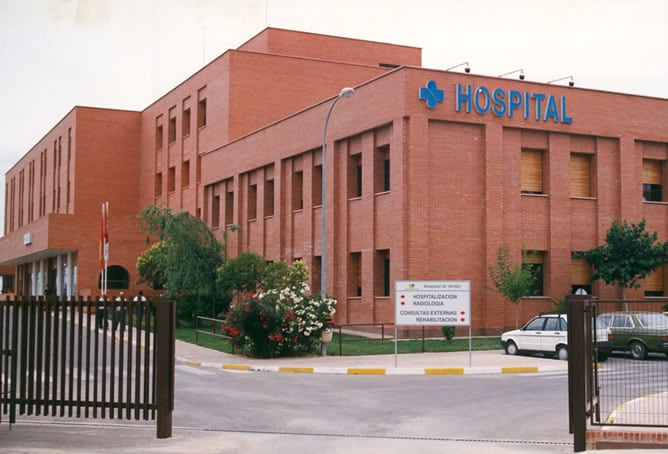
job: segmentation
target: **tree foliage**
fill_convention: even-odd
[[[217,269],[216,287],[222,299],[222,311],[226,312],[233,298],[234,292],[249,293],[255,293],[265,275],[265,271],[267,267],[264,258],[250,251],[244,251],[236,257],[226,260],[224,264]]]
[[[146,234],[149,247],[137,260],[137,268],[141,280],[152,285],[161,284],[165,291],[167,298],[184,301],[184,305],[177,304],[177,312],[182,315],[193,317],[200,314],[185,309],[185,302],[198,306],[200,311],[202,307],[209,306],[215,314],[215,292],[216,270],[222,264],[221,251],[222,247],[211,230],[198,218],[185,211],[175,212],[168,208],[148,204],[138,216],[139,226]]]
[[[515,317],[517,326],[519,323],[519,302],[521,299],[531,295],[537,280],[534,270],[531,266],[525,266],[521,263],[515,263],[511,261],[509,249],[508,245],[501,245],[497,251],[497,260],[495,265],[489,267],[489,275],[495,290],[502,294],[505,299],[516,305]],[[524,258],[527,255],[524,249],[522,252]]]
[[[616,285],[623,289],[640,287],[640,281],[668,260],[668,243],[657,242],[657,232],[650,233],[645,230],[645,220],[643,219],[637,224],[629,224],[624,220],[621,225],[615,220],[606,235],[606,244],[585,252],[573,254],[574,256],[584,258],[595,270],[591,280],[601,279],[608,285]]]

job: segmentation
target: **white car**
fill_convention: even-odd
[[[507,354],[512,355],[523,353],[542,353],[546,355],[553,355],[562,360],[568,360],[567,323],[567,315],[554,313],[536,316],[519,329],[514,330],[503,333],[501,337],[502,346]],[[609,356],[612,350],[612,335],[610,330],[606,328],[598,328],[596,334],[596,341],[599,361],[605,361]]]

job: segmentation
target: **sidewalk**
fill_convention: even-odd
[[[382,375],[451,375],[556,372],[567,372],[568,362],[539,356],[515,356],[507,355],[501,350],[452,352],[448,353],[424,353],[389,355],[351,356],[322,356],[314,355],[302,357],[267,359],[259,359],[219,352],[184,342],[176,341],[176,358],[179,363],[194,366],[246,371],[296,373],[346,374],[351,375],[363,374]]]

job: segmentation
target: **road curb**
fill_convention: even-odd
[[[502,374],[533,374],[551,372],[566,372],[565,368],[558,366],[548,366],[540,367],[536,366],[492,367],[461,367],[445,368],[392,367],[388,368],[376,367],[331,367],[327,366],[317,367],[305,366],[244,364],[230,363],[213,363],[196,361],[176,357],[177,362],[188,366],[219,369],[233,371],[299,374],[327,374],[350,375],[479,375]]]

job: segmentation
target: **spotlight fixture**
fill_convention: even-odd
[[[519,78],[520,80],[524,80],[525,76],[522,68],[517,70],[511,71],[510,72],[499,75],[498,77],[502,77],[519,72]]]
[[[571,87],[572,87],[575,85],[574,81],[573,76],[568,76],[557,79],[546,82],[549,84],[565,80],[569,79],[568,85]]]
[[[449,71],[453,69],[455,69],[462,66],[465,66],[464,70],[466,73],[470,73],[470,69],[469,62],[467,61],[445,69],[445,71]]]

